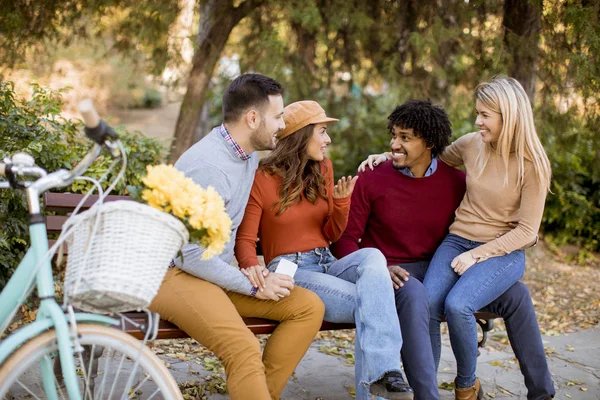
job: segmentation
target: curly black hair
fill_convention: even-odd
[[[396,107],[392,113],[388,116],[388,131],[392,134],[394,126],[404,129],[412,129],[415,136],[423,138],[427,146],[432,148],[432,155],[439,155],[449,143],[452,134],[451,123],[447,114],[441,106],[434,105],[428,100],[409,100],[401,105]]]

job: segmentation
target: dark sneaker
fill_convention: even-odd
[[[370,390],[371,394],[377,396],[392,400],[413,400],[413,392],[409,385],[405,382],[401,373],[397,371],[392,371],[387,373],[379,380],[370,386]]]

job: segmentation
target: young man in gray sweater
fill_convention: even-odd
[[[223,95],[223,124],[213,129],[208,135],[185,152],[174,166],[203,187],[213,186],[223,199],[232,222],[231,237],[222,254],[207,260],[200,259],[205,248],[195,244],[187,245],[183,251],[183,258],[174,260],[150,309],[176,325],[219,357],[224,365],[231,399],[257,400],[278,399],[292,373],[310,345],[322,322],[324,307],[318,296],[308,290],[294,286],[293,278],[272,272],[261,279],[258,289],[237,267],[231,265],[236,232],[242,219],[258,164],[257,150],[269,150],[274,148],[276,134],[285,127],[283,120],[283,89],[279,83],[270,78],[257,74],[245,74],[234,80]],[[244,324],[242,317],[261,317],[281,322],[269,338],[262,356],[258,340]]]

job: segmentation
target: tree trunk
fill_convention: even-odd
[[[199,32],[197,37],[196,50],[194,55],[186,93],[183,100],[176,125],[174,139],[168,160],[173,163],[194,143],[194,133],[205,99],[206,92],[215,67],[226,44],[232,30],[239,22],[255,8],[263,2],[262,0],[246,0],[234,8],[234,0],[204,0],[202,4],[200,14]]]
[[[411,64],[411,71],[416,65],[416,52],[409,42],[411,34],[417,31],[417,24],[419,16],[419,6],[415,0],[408,0],[400,3],[400,8],[398,11],[398,40],[397,44],[398,60],[396,68],[400,75],[407,75],[409,74],[406,63],[410,60]]]
[[[533,103],[535,93],[536,71],[542,11],[542,0],[505,0],[503,25],[505,29],[504,42],[511,57],[509,69],[509,75],[520,82],[529,96],[531,102]]]
[[[300,75],[305,77],[305,80],[297,80],[296,92],[300,95],[301,98],[309,98],[313,95],[315,90],[317,89],[314,84],[315,80],[315,70],[316,66],[315,62],[317,41],[316,36],[316,32],[312,32],[308,30],[299,22],[293,22],[291,24],[292,28],[295,33],[297,41],[297,55],[298,59],[299,71]]]
[[[192,34],[194,13],[196,6],[196,0],[179,0],[180,12],[174,24],[170,25],[169,32],[168,43],[169,61],[162,74],[162,83],[170,89],[181,86],[182,82],[189,74],[191,68],[194,51],[194,45],[192,39]]]

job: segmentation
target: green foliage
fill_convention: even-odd
[[[387,117],[398,103],[395,96],[374,96],[364,95],[359,97],[349,96],[334,99],[327,107],[327,113],[341,120],[329,129],[332,140],[330,155],[333,163],[336,179],[342,176],[355,175],[359,164],[370,154],[379,153],[389,148],[390,135],[387,130]]]
[[[378,1],[342,3],[334,0],[330,2],[290,2],[270,8],[244,22],[247,35],[233,46],[240,54],[242,71],[257,70],[281,80],[286,90],[286,103],[309,98],[319,101],[330,114],[341,120],[330,129],[332,137],[331,155],[337,176],[354,174],[359,163],[369,154],[387,150],[386,118],[395,106],[410,98],[429,98],[445,107],[450,117],[456,138],[474,130],[473,90],[477,84],[499,73],[506,73],[512,62],[510,49],[505,41],[504,6],[501,2],[469,1],[447,1],[443,7],[430,0],[421,1],[418,8],[412,8],[411,2],[392,2]],[[547,239],[554,244],[575,244],[589,251],[600,251],[600,142],[595,131],[600,121],[600,104],[596,98],[600,87],[600,4],[597,0],[582,2],[569,0],[562,2],[544,2],[539,47],[529,49],[537,58],[535,109],[538,130],[553,166],[553,193],[549,193],[542,228]],[[265,20],[274,21],[276,28],[266,33],[261,29]],[[306,65],[316,66],[314,70],[307,69]]]
[[[450,116],[456,137],[473,130],[473,90],[477,84],[499,73],[514,72],[515,40],[506,40],[506,35],[520,35],[505,27],[506,2],[449,0],[443,1],[423,0],[419,2],[376,0],[341,1],[294,0],[285,2],[264,0],[234,30],[224,51],[229,56],[239,56],[240,71],[256,71],[272,76],[284,84],[286,103],[303,99],[315,99],[341,121],[332,130],[332,154],[337,176],[354,173],[357,164],[369,154],[387,149],[386,117],[396,105],[409,98],[429,98],[445,107]],[[596,98],[600,88],[600,0],[543,1],[538,45],[524,50],[535,62],[535,75],[516,77],[525,82],[536,81],[534,102],[538,129],[554,167],[553,194],[549,195],[543,227],[547,237],[557,244],[573,243],[598,251],[599,191],[600,144],[593,131],[600,121],[600,104]],[[32,46],[40,52],[50,43],[97,37],[106,42],[107,49],[114,49],[158,75],[170,57],[177,58],[177,51],[167,50],[168,30],[174,26],[178,10],[170,1],[101,0],[90,2],[79,0],[33,2],[0,0],[6,12],[0,15],[0,54],[9,63]],[[134,91],[134,105],[154,106],[159,99],[134,80],[140,77],[117,72],[114,86],[125,90],[127,100]],[[210,114],[202,123],[213,126],[220,122],[219,107],[221,93],[228,80],[216,77],[205,100],[211,105]],[[213,5],[224,10],[231,4],[254,4],[248,1],[216,0]],[[200,39],[211,29],[198,17]],[[65,163],[74,148],[69,146],[64,153]],[[110,100],[117,101],[119,94],[115,89]],[[194,98],[195,104],[202,105],[204,99]]]
[[[60,0],[37,1],[17,0],[0,0],[0,58],[9,65],[22,60],[27,52],[42,54],[58,45],[67,45],[76,38],[85,39],[99,37],[106,42],[111,49],[138,59],[141,53],[145,58],[146,66],[150,71],[159,74],[165,66],[169,56],[176,57],[167,50],[169,29],[177,17],[180,3],[167,0],[139,1],[133,0],[114,1],[110,0]]]
[[[600,189],[600,158],[599,154],[600,142],[596,133],[598,120],[585,122],[573,112],[560,113],[554,110],[545,109],[544,118],[538,121],[538,129],[544,140],[544,145],[552,164],[553,173],[552,190],[547,199],[543,222],[544,231],[548,239],[558,245],[573,244],[581,246],[587,251],[600,251]]]
[[[82,126],[81,121],[66,119],[61,116],[61,91],[54,92],[32,83],[33,95],[30,100],[18,100],[14,94],[14,85],[10,82],[0,82],[0,159],[18,152],[25,152],[33,156],[39,166],[50,172],[61,168],[70,169],[80,160],[90,147],[90,143],[78,133]],[[27,210],[24,195],[21,191],[3,190],[0,194],[0,277],[0,288],[4,285],[19,261],[24,255],[29,243],[27,220]],[[116,195],[126,193],[126,185],[139,185],[146,165],[160,163],[164,150],[159,143],[138,133],[130,133],[121,128],[116,128],[128,156],[128,163],[125,178],[117,186],[115,190]],[[112,162],[111,158],[103,155],[97,161],[88,171],[86,175],[97,179],[106,172]],[[77,181],[64,191],[79,193],[85,192],[93,185],[86,181]],[[108,186],[108,182],[103,182],[104,189]]]
[[[146,108],[157,108],[161,106],[162,104],[162,97],[160,92],[154,89],[150,88],[146,88],[143,99],[143,107]]]

